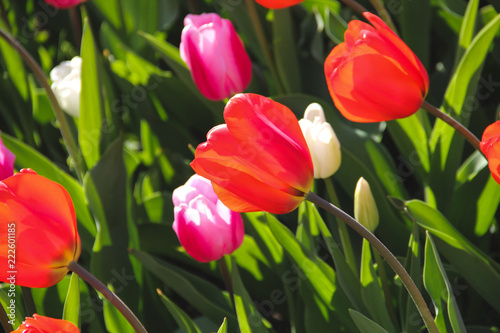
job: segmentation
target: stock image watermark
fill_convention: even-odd
[[[9,284],[9,287],[7,291],[7,295],[9,299],[9,303],[6,309],[7,315],[9,319],[9,324],[14,325],[16,317],[16,277],[17,273],[16,266],[16,224],[14,222],[7,224],[7,279],[6,279]]]

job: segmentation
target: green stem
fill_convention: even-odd
[[[409,293],[415,304],[426,326],[430,333],[439,333],[433,317],[423,297],[408,273],[397,259],[377,237],[353,218],[337,207],[313,193],[309,192],[305,198],[307,200],[326,210],[338,218],[342,220],[370,243],[382,256],[392,268],[399,277],[401,281]]]
[[[359,276],[358,268],[354,254],[349,234],[345,222],[340,219],[337,219],[337,224],[344,253],[346,261],[355,274]],[[331,178],[325,179],[325,184],[331,201],[335,206],[340,206]]]
[[[13,328],[11,324],[9,323],[10,319],[7,315],[5,308],[2,306],[0,306],[0,321],[3,327],[5,332],[12,332],[13,330]]]
[[[76,45],[78,45],[78,50],[80,50],[82,34],[82,30],[77,11],[76,7],[71,7],[69,10],[70,21],[71,21],[73,29]]]
[[[75,261],[71,261],[68,265],[67,268],[76,274],[81,278],[91,285],[108,300],[112,304],[120,311],[125,318],[131,325],[134,328],[135,332],[142,333],[147,333],[146,329],[138,319],[122,300],[100,281],[96,278],[89,272],[77,263]]]
[[[225,285],[228,292],[229,292],[232,304],[234,309],[234,295],[232,281],[231,277],[226,260],[225,256],[223,257],[217,261]]]
[[[384,295],[386,307],[393,323],[399,323],[393,306],[391,302],[392,298],[390,289],[388,283],[388,279],[387,274],[385,269],[385,265],[378,251],[373,251],[376,263],[378,267],[378,271],[380,278]]]
[[[27,317],[31,317],[34,315],[33,314],[37,313],[31,290],[31,288],[25,287],[21,287],[23,297],[26,308],[27,313]]]
[[[440,119],[449,125],[462,135],[475,149],[481,152],[480,147],[480,142],[478,138],[473,134],[465,127],[456,120],[439,109],[426,101],[423,101],[422,108],[431,114]]]
[[[10,44],[17,52],[21,56],[23,60],[30,69],[44,89],[52,105],[57,120],[59,124],[62,137],[68,149],[69,154],[74,161],[78,177],[81,179],[85,169],[83,165],[83,158],[81,158],[78,152],[75,138],[73,137],[63,112],[42,70],[38,64],[17,40],[16,40],[8,33],[4,30],[0,28],[0,36]]]
[[[366,8],[356,1],[354,0],[340,0],[341,2],[350,7],[357,13],[362,16],[363,16],[363,13],[368,11]]]
[[[251,21],[259,43],[264,56],[266,61],[277,90],[280,94],[284,92],[283,88],[272,57],[269,49],[268,45],[261,22],[257,12],[256,6],[254,0],[246,0],[246,4]]]
[[[378,15],[382,18],[391,29],[395,33],[397,34],[397,29],[393,22],[389,13],[385,8],[384,5],[381,0],[369,0],[370,2],[377,11]]]
[[[8,14],[4,5],[3,0],[0,0],[0,13],[1,17],[4,22],[6,26],[9,31],[12,31],[12,28],[8,18]]]

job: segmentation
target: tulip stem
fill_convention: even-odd
[[[422,108],[434,116],[440,119],[449,125],[462,135],[475,149],[481,152],[479,139],[465,127],[456,120],[439,109],[426,101],[423,101]]]
[[[423,297],[408,273],[397,259],[380,240],[367,229],[357,221],[342,210],[334,205],[311,192],[306,195],[305,199],[324,209],[343,221],[369,242],[382,256],[392,268],[399,277],[401,281],[409,293],[415,304],[427,328],[430,333],[439,333],[433,317]]]
[[[22,291],[23,298],[25,305],[27,313],[27,317],[31,317],[34,315],[33,314],[37,313],[36,308],[31,290],[31,288],[25,287],[21,287]]]
[[[82,30],[81,25],[79,21],[79,16],[76,7],[72,7],[70,8],[69,9],[69,14],[70,18],[73,28],[74,33],[75,41],[78,46],[78,50],[80,50],[81,44],[82,34]]]
[[[346,5],[350,7],[356,12],[360,15],[363,16],[363,13],[368,11],[366,8],[356,1],[354,0],[339,0],[342,2]]]
[[[271,55],[262,25],[256,9],[255,0],[246,0],[247,9],[259,43],[274,82],[276,86],[277,92],[280,94],[284,92],[280,79],[275,67],[273,59]]]
[[[378,14],[386,23],[391,29],[393,32],[397,34],[397,29],[393,22],[389,13],[385,8],[384,5],[381,0],[369,0],[370,2],[376,10]]]
[[[218,260],[217,261],[226,288],[230,295],[230,298],[234,309],[234,298],[232,281],[230,272],[226,261],[226,257],[224,256]]]
[[[350,238],[345,222],[337,218],[337,224],[339,231],[341,242],[345,257],[346,257],[346,261],[356,275],[359,276],[359,274]],[[339,201],[332,183],[331,178],[327,178],[325,181],[326,188],[331,200],[335,206],[339,206]]]
[[[118,296],[114,293],[99,280],[75,261],[71,261],[68,265],[68,269],[75,273],[81,278],[91,285],[100,293],[112,304],[120,311],[125,318],[131,325],[136,332],[141,333],[147,333],[146,329],[134,314]]]
[[[67,122],[64,114],[42,70],[38,64],[20,43],[2,28],[0,28],[0,36],[5,40],[13,47],[33,73],[46,92],[52,106],[57,120],[59,124],[62,137],[68,149],[69,154],[74,161],[77,174],[80,180],[85,170],[82,163],[83,161],[78,152],[75,138],[74,138]]]
[[[0,321],[3,327],[5,332],[12,332],[13,330],[13,328],[11,324],[10,323],[10,319],[7,315],[5,308],[2,306],[0,306]],[[0,0],[1,3],[2,0]]]

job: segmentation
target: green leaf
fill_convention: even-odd
[[[193,321],[189,317],[185,312],[174,303],[165,295],[161,291],[160,289],[157,289],[158,295],[160,296],[161,300],[175,320],[179,326],[181,330],[185,333],[201,333],[201,331]]]
[[[215,286],[197,276],[187,272],[177,267],[157,259],[143,252],[131,249],[130,253],[140,261],[144,267],[164,283],[188,302],[196,309],[214,322],[219,322],[220,318],[227,317],[229,321],[229,325],[230,331],[234,330],[237,321],[231,308],[229,299]]]
[[[477,212],[476,223],[474,231],[477,236],[484,236],[494,221],[494,217],[500,203],[500,185],[490,176],[481,194],[478,199],[477,204]]]
[[[349,313],[351,317],[360,331],[362,333],[388,333],[386,330],[376,323],[371,320],[360,313],[350,308]]]
[[[78,275],[73,273],[71,277],[66,298],[64,305],[63,314],[62,319],[69,321],[76,325],[77,327],[81,327],[79,320],[80,320],[80,294],[79,279]]]
[[[223,322],[218,331],[216,332],[219,333],[227,333],[227,320],[228,319],[224,318]]]
[[[22,58],[12,46],[2,38],[0,38],[0,53],[2,56],[5,63],[5,68],[9,76],[17,91],[24,101],[27,101],[29,96],[28,91],[28,87],[27,76]],[[0,22],[0,27],[4,29],[6,28],[3,19]]]
[[[411,217],[422,227],[427,230],[432,234],[438,237],[435,242],[440,253],[444,255],[446,258],[485,300],[500,313],[500,289],[495,286],[500,285],[500,269],[498,263],[494,262],[491,258],[485,255],[456,230],[442,214],[430,206],[423,202],[416,200],[406,201],[406,210]]]
[[[253,333],[268,332],[266,325],[266,321],[255,307],[253,301],[244,286],[239,274],[237,266],[233,261],[231,265],[231,278],[233,287],[234,305],[237,315],[239,328],[242,333]],[[225,261],[225,258],[220,259]]]
[[[435,321],[439,331],[444,333],[450,331],[447,327],[446,314],[448,314],[448,319],[451,324],[453,333],[466,332],[466,330],[457,305],[455,301],[455,295],[432,238],[427,231],[426,236],[424,270],[423,278],[425,287],[432,299],[436,310],[436,314]]]
[[[78,141],[87,166],[89,170],[96,164],[100,156],[100,145],[102,132],[101,130],[102,120],[104,116],[104,104],[101,93],[101,82],[99,76],[100,72],[98,62],[96,44],[88,20],[86,20],[83,31],[81,51],[82,63],[81,89],[80,106],[80,114],[78,122],[78,128],[79,136]]]
[[[468,3],[466,11],[463,19],[458,41],[458,48],[456,56],[456,61],[457,65],[464,53],[469,47],[474,36],[475,27],[479,4],[479,0],[473,0]]]

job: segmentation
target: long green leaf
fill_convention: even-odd
[[[360,331],[362,333],[388,333],[386,330],[376,323],[371,320],[360,313],[350,308],[349,313],[351,317]]]
[[[78,327],[80,327],[80,296],[79,279],[78,275],[73,273],[71,277],[66,298],[64,305],[63,314],[62,319],[69,321],[76,325]]]
[[[159,295],[161,300],[168,310],[173,317],[176,322],[184,333],[201,333],[201,330],[197,326],[184,311],[180,308],[165,295],[158,289],[157,291]]]

